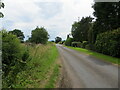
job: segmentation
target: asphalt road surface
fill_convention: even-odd
[[[83,54],[79,52],[65,47],[61,45],[58,44],[56,45],[59,51],[60,55],[62,59],[63,66],[64,66],[67,73],[68,77],[70,77],[70,82],[72,86],[72,88],[118,88],[118,67],[109,63],[107,63],[101,60],[99,60],[89,55]]]

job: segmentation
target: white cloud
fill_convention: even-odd
[[[92,17],[93,9],[91,8],[93,1],[91,0],[15,0],[9,1],[11,0],[5,0],[4,2],[6,6],[5,7],[4,12],[5,16],[3,20],[3,27],[9,30],[12,30],[16,28],[20,29],[24,32],[26,36],[29,35],[30,35],[31,31],[32,30],[37,26],[43,26],[48,29],[47,30],[49,33],[51,37],[50,39],[54,39],[56,36],[60,36],[64,39],[66,38],[67,34],[69,34],[71,30],[71,26],[74,21],[78,19],[78,17],[82,18],[83,16],[87,16],[91,15]],[[42,6],[38,3],[42,3],[41,2],[47,3],[49,5],[43,4],[43,7],[40,7]],[[55,3],[57,3],[57,5],[56,5],[53,4]],[[36,5],[37,2],[39,5]],[[50,2],[50,5],[49,3]],[[45,5],[47,6],[44,6]]]

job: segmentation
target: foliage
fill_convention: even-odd
[[[29,51],[27,50],[23,53],[22,60],[25,61],[28,59],[29,55]]]
[[[26,63],[24,61],[26,61],[28,59],[28,55],[26,58],[25,57],[23,62],[22,58],[23,60],[22,56],[23,57],[27,56],[23,54],[27,51],[23,48],[25,48],[25,46],[22,46],[19,39],[16,37],[16,35],[11,34],[4,30],[1,31],[2,35],[2,69],[3,73],[2,78],[3,87],[8,88],[12,88],[14,83],[16,83],[15,80],[16,82],[16,77],[19,72],[21,72],[21,69],[23,72],[23,70],[26,65]]]
[[[114,29],[116,29],[120,27],[120,21],[119,23],[120,19],[120,18],[118,18],[120,14],[119,15],[120,11],[120,2],[96,2],[93,6],[94,12],[95,13],[93,13],[96,18],[96,20],[93,27],[94,41],[95,42],[97,35],[98,34],[108,31],[110,31]]]
[[[81,48],[85,48],[85,47],[88,43],[88,41],[83,41],[81,47]]]
[[[71,46],[73,41],[73,38],[68,38],[65,42],[66,47],[67,46]]]
[[[9,31],[9,33],[11,33],[17,36],[21,41],[21,43],[24,39],[25,38],[23,32],[20,30],[16,29],[12,31]]]
[[[51,42],[56,42],[53,40],[51,40]]]
[[[96,51],[95,49],[95,45],[90,43],[86,45],[85,48],[86,49]]]
[[[88,31],[88,42],[89,44],[93,44],[94,42],[93,43],[94,39],[93,27],[94,23],[93,21],[90,25],[90,29]]]
[[[0,1],[0,9],[5,7],[4,3]],[[0,18],[3,18],[4,16],[2,12],[0,12]]]
[[[65,40],[64,40],[60,42],[62,43],[60,44],[65,44]]]
[[[108,31],[104,33],[102,33],[98,35],[97,36],[96,43],[95,41],[96,50],[101,53],[113,56],[120,57],[120,28],[112,31]]]
[[[56,63],[58,56],[58,51],[54,44],[52,43],[50,43],[46,45],[39,44],[35,44],[35,46],[34,47],[30,46],[28,46],[29,53],[31,60],[27,61],[26,66],[27,67],[24,67],[23,71],[19,72],[16,77],[15,82],[17,82],[13,84],[13,88],[45,88],[46,86],[49,87],[49,84],[53,86],[55,85],[56,81],[53,81],[58,78],[59,73],[59,69],[58,66],[56,67],[57,64]]]
[[[33,30],[31,34],[32,34],[31,38],[30,39],[31,42],[38,44],[38,43],[45,44],[46,44],[49,38],[49,37],[48,33],[44,27],[39,28],[38,26],[35,30]]]
[[[55,39],[55,43],[61,42],[62,40],[62,38],[60,37],[56,37]]]
[[[21,53],[20,42],[18,38],[16,36],[5,31],[2,31],[2,56],[3,70],[5,72],[9,71],[9,69],[7,69],[11,66],[14,66],[17,60],[21,58]]]
[[[82,43],[80,42],[72,42],[72,46],[75,47],[81,47]]]
[[[75,22],[72,26],[71,32],[73,37],[74,41],[80,42],[84,41],[88,41],[88,31],[89,31],[91,27],[91,23],[93,18],[92,19],[89,15],[89,17],[85,17],[84,19],[84,17],[80,20],[82,21]]]

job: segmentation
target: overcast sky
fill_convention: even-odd
[[[31,35],[31,31],[37,27],[35,26],[40,26],[38,27],[44,26],[47,30],[50,36],[50,40],[55,40],[53,39],[57,36],[63,37],[61,38],[66,39],[67,34],[69,34],[71,30],[71,26],[74,22],[78,20],[78,17],[83,18],[81,17],[89,16],[89,15],[93,17],[92,12],[93,14],[93,10],[91,7],[93,4],[94,3],[93,0],[4,0],[5,6],[5,7],[3,10],[5,16],[2,20],[2,27],[8,30],[19,29],[23,31],[25,36],[27,37],[29,34],[29,36]]]

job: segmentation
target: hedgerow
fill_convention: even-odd
[[[120,28],[117,29],[112,31],[107,31],[109,32],[102,33],[98,35],[97,36],[96,42],[95,43],[96,51],[101,53],[116,57],[120,57]]]

